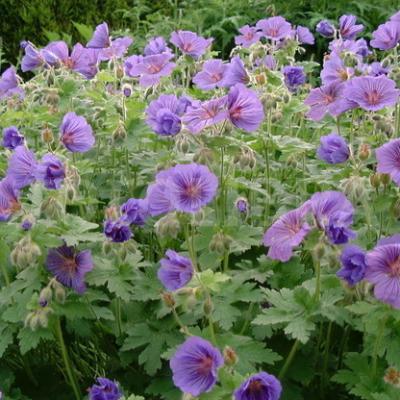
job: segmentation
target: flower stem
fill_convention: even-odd
[[[66,346],[64,340],[61,325],[59,317],[56,322],[56,335],[60,346],[62,357],[66,371],[69,382],[74,392],[76,400],[81,400],[81,396],[80,391],[78,387],[77,381],[71,363]]]
[[[284,377],[288,369],[291,364],[296,353],[300,342],[296,338],[296,341],[294,342],[289,354],[278,376],[281,381]]]
[[[118,336],[121,336],[122,332],[122,327],[121,308],[121,300],[118,296],[116,299],[116,314],[117,328]]]

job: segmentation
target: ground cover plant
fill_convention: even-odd
[[[128,52],[135,38],[111,36],[106,22],[86,33],[85,45],[54,41],[42,48],[23,40],[20,70],[34,76],[23,82],[14,66],[8,66],[0,77],[0,124],[2,131],[0,166],[0,399],[140,400],[144,399],[259,400],[343,399],[390,400],[400,399],[400,198],[400,142],[399,69],[400,17],[399,11],[373,30],[369,43],[363,37],[366,28],[352,15],[344,15],[337,21],[320,20],[314,30],[328,50],[321,66],[303,55],[315,42],[314,34],[305,26],[294,26],[282,16],[271,16],[240,28],[228,61],[221,58],[211,39],[183,29],[171,32],[169,38],[153,37],[138,55]]]

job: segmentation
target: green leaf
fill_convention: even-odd
[[[73,24],[78,31],[80,35],[81,35],[85,42],[89,41],[91,38],[93,33],[93,29],[90,26],[76,22],[72,21]]]
[[[27,353],[29,351],[36,348],[41,341],[53,340],[53,336],[52,332],[48,329],[43,328],[39,328],[33,332],[30,328],[25,327],[19,331],[18,335],[19,343],[20,350],[22,355]]]

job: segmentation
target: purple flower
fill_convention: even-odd
[[[100,377],[97,380],[97,384],[94,384],[89,390],[89,400],[117,400],[121,399],[122,395],[117,382],[106,378]]]
[[[235,43],[236,45],[240,45],[245,48],[249,48],[252,44],[256,43],[260,40],[261,36],[261,33],[257,31],[257,27],[251,27],[248,25],[244,25],[243,27],[239,28],[240,35],[236,36],[235,39]]]
[[[256,93],[252,90],[247,88],[242,84],[237,84],[230,88],[228,95],[228,118],[235,126],[249,132],[257,130],[264,118],[264,113],[263,106]]]
[[[178,103],[177,112],[179,116],[181,116],[185,114],[189,106],[190,106],[193,104],[193,100],[191,97],[185,96],[180,96],[178,99]]]
[[[141,86],[148,87],[159,83],[161,78],[165,76],[169,76],[172,72],[176,64],[169,61],[174,56],[171,54],[162,53],[164,54],[150,55],[145,57],[139,58],[136,56],[129,57],[125,63],[125,70],[129,77],[139,77],[139,82]]]
[[[347,282],[350,286],[354,286],[359,282],[364,279],[366,268],[366,252],[359,247],[355,245],[347,245],[343,250],[341,254],[340,259],[342,267],[337,273],[336,275]]]
[[[62,123],[60,127],[60,140],[69,151],[83,153],[88,151],[92,148],[95,143],[95,138],[93,134],[91,126],[87,122],[85,118],[81,116],[79,116],[74,112],[68,112],[64,117]]]
[[[269,374],[265,372],[261,372],[251,376],[243,382],[239,388],[235,390],[234,394],[235,400],[279,400],[282,391],[282,387],[280,381],[273,375]]]
[[[395,47],[400,41],[400,25],[399,21],[392,21],[392,20],[385,23],[386,24],[379,25],[378,29],[372,33],[372,39],[370,43],[372,47],[377,48],[381,50],[389,50]]]
[[[334,82],[311,90],[307,98],[305,99],[304,104],[309,105],[310,109],[306,116],[315,121],[321,120],[327,113],[333,116],[337,116],[350,108],[347,101],[343,97],[344,85]]]
[[[10,150],[13,150],[24,143],[24,136],[19,132],[18,128],[14,126],[9,126],[11,127],[4,128],[3,131],[3,138],[2,145]]]
[[[385,67],[379,62],[373,62],[370,64],[365,64],[362,69],[367,75],[374,76],[387,75],[390,71],[389,67]]]
[[[361,56],[362,57],[366,57],[372,53],[369,48],[366,40],[361,38],[362,39],[359,39],[355,42],[358,48],[356,51],[356,54]]]
[[[224,97],[202,102],[195,102],[187,108],[185,115],[182,117],[182,121],[190,132],[196,134],[202,131],[203,129],[221,122],[227,118],[227,111],[226,107],[227,103],[227,98],[225,95]]]
[[[8,176],[0,180],[0,221],[7,221],[14,212],[18,211],[21,207],[19,200],[19,190],[15,186],[14,180]]]
[[[263,60],[262,62],[265,67],[270,70],[275,70],[277,66],[277,62],[273,55],[266,55]]]
[[[86,274],[93,269],[93,262],[90,250],[78,252],[77,253],[74,247],[69,247],[63,244],[63,246],[49,250],[46,261],[47,269],[56,277],[57,281],[67,287],[74,289],[78,294],[82,294],[86,291],[85,276]]]
[[[328,21],[326,20],[322,20],[317,24],[316,29],[316,31],[323,36],[327,38],[330,38],[334,36],[335,30],[334,26]]]
[[[175,95],[161,95],[158,99],[152,101],[146,109],[147,120],[146,121],[149,126],[158,134],[164,136],[171,136],[175,135],[181,131],[181,119],[178,114],[179,102]]]
[[[336,53],[332,53],[330,56],[325,59],[321,73],[321,80],[324,85],[331,83],[340,83],[346,81],[351,78],[354,74],[353,68],[346,67],[342,59]]]
[[[347,243],[351,239],[357,238],[355,232],[348,228],[352,224],[353,220],[353,212],[337,211],[329,215],[329,220],[325,230],[326,235],[332,244],[343,244]]]
[[[172,168],[170,172],[167,184],[169,188],[171,202],[177,211],[192,213],[196,213],[204,206],[211,202],[215,196],[218,186],[218,179],[206,166],[194,163],[190,164],[179,164]]]
[[[164,38],[160,36],[159,37],[155,37],[149,40],[147,44],[144,49],[144,56],[160,54],[166,53],[171,55],[172,51],[168,46]]]
[[[151,216],[156,216],[162,214],[167,213],[174,210],[170,194],[170,188],[168,180],[170,173],[171,169],[159,172],[156,177],[156,182],[148,186],[146,197],[149,207],[149,212]]]
[[[207,341],[199,337],[194,336],[187,338],[184,343],[180,345],[170,361],[170,366],[173,373],[173,383],[183,392],[188,393],[196,397],[203,393],[211,391],[217,381],[218,370],[224,363],[223,357],[218,349],[214,347]]]
[[[249,210],[249,204],[247,199],[242,197],[239,197],[235,202],[235,206],[239,213],[243,214],[247,214]]]
[[[31,184],[35,179],[35,174],[37,166],[37,162],[34,153],[24,146],[18,146],[14,151],[12,155],[9,160],[7,174],[14,182],[16,188],[21,189]]]
[[[364,26],[362,24],[356,25],[356,17],[352,15],[344,15],[340,17],[339,22],[339,32],[342,38],[345,39],[351,40],[355,38],[358,34],[364,30]]]
[[[34,218],[31,216],[27,216],[22,220],[21,224],[21,228],[25,231],[29,231],[32,227],[34,223]]]
[[[224,64],[222,60],[216,59],[212,59],[206,61],[203,66],[203,69],[194,76],[192,81],[194,82],[199,89],[206,90],[211,90],[217,87],[224,87],[224,75],[227,70],[228,66]]]
[[[83,75],[87,79],[91,79],[97,74],[98,70],[98,52],[93,49],[88,49],[84,48],[81,44],[78,43],[73,47],[70,58],[65,61],[65,65],[72,70]]]
[[[145,199],[141,199],[129,198],[121,207],[121,211],[123,214],[122,219],[129,224],[140,225],[138,226],[144,225],[149,215],[148,206],[148,201]]]
[[[390,21],[396,21],[400,22],[400,11],[399,11],[390,17]]]
[[[36,69],[45,64],[45,60],[43,55],[41,51],[37,49],[30,43],[24,48],[25,54],[21,61],[21,69],[23,72],[32,71]]]
[[[124,219],[120,218],[121,219],[113,220],[109,219],[104,222],[104,232],[105,236],[113,242],[117,243],[121,243],[129,240],[133,235],[131,230],[127,223]]]
[[[303,66],[285,66],[282,71],[284,76],[284,80],[286,85],[290,91],[294,92],[296,91],[298,87],[304,84],[306,80],[306,77]]]
[[[383,75],[376,77],[366,76],[356,77],[347,83],[343,96],[355,103],[362,108],[369,111],[376,111],[388,107],[394,106],[398,99],[400,91],[396,87],[395,82]]]
[[[280,16],[271,17],[266,19],[259,20],[256,25],[257,29],[261,30],[262,34],[268,39],[274,40],[278,40],[283,39],[290,36],[291,30],[291,24],[285,20],[286,19]]]
[[[330,164],[337,164],[345,162],[349,158],[350,154],[349,148],[346,142],[343,137],[335,133],[330,134],[325,136],[320,137],[320,146],[317,151],[318,158]]]
[[[394,243],[384,244],[379,244],[371,251],[366,254],[366,267],[365,279],[374,285],[374,294],[377,299],[383,302],[391,305],[396,308],[400,308],[400,245],[397,239]]]
[[[35,173],[35,178],[43,183],[44,186],[48,189],[59,189],[65,177],[65,166],[59,158],[52,154],[48,153],[42,157],[41,161],[37,167]]]
[[[47,64],[51,66],[57,66],[62,63],[64,63],[68,60],[69,56],[69,52],[68,45],[63,41],[56,41],[49,43],[46,47],[42,49],[41,53]]]
[[[15,68],[12,66],[5,70],[1,76],[0,81],[0,100],[5,98],[10,97],[17,95],[21,98],[25,97],[23,89],[18,86],[18,78],[16,74]]]
[[[295,34],[299,43],[313,45],[315,42],[314,36],[308,28],[303,26],[297,26],[295,32]]]
[[[313,195],[309,201],[311,209],[318,227],[328,233],[328,229],[332,229],[332,238],[336,228],[341,228],[341,226],[347,223],[346,227],[352,223],[352,216],[354,212],[353,206],[343,193],[335,191],[325,191],[323,192],[318,192]]]
[[[223,83],[223,86],[228,87],[232,86],[238,83],[247,84],[249,81],[249,77],[243,62],[238,55],[232,58],[230,63],[228,64]]]
[[[192,263],[190,259],[186,257],[180,255],[176,252],[172,250],[166,250],[165,257],[160,260],[161,267],[159,269],[157,274],[158,278],[167,290],[172,291],[178,290],[186,285],[192,278],[194,271]]]
[[[298,208],[280,216],[264,234],[263,241],[264,246],[269,247],[268,256],[272,259],[279,260],[286,263],[293,255],[293,249],[299,245],[312,228],[305,222],[305,218],[309,210],[309,205],[306,203]]]
[[[110,38],[108,26],[106,22],[103,22],[103,23],[99,25],[95,28],[95,32],[93,33],[92,37],[88,43],[87,42],[87,47],[90,48],[101,49],[109,47],[111,44],[111,38]]]
[[[214,39],[206,39],[200,36],[195,33],[190,31],[185,31],[179,30],[171,34],[170,42],[180,49],[182,53],[192,57],[196,59],[203,55],[211,44]]]
[[[392,180],[400,187],[400,139],[395,139],[386,143],[380,147],[376,150],[377,166],[377,172],[382,173],[389,174]]]

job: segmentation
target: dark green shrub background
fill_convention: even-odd
[[[337,19],[342,13],[355,13],[366,26],[369,33],[399,7],[399,0],[382,0],[378,1],[366,0],[351,1],[341,0],[279,0],[270,2],[263,0],[99,0],[0,0],[0,25],[1,65],[7,62],[16,63],[19,55],[19,42],[23,39],[28,39],[38,45],[44,45],[51,39],[62,38],[71,42],[84,41],[72,22],[81,23],[92,27],[105,20],[116,31],[130,30],[138,47],[142,46],[146,38],[155,34],[161,34],[168,37],[171,31],[177,27],[201,32],[216,39],[215,49],[221,49],[225,58],[228,54],[237,28],[246,23],[252,23],[263,17],[273,13],[284,15],[291,23],[307,25],[312,29],[321,18]],[[319,42],[314,50],[318,58],[322,54],[323,46]]]

